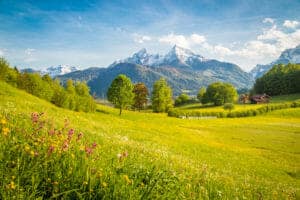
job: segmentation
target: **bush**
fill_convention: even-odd
[[[300,107],[300,101],[294,101],[296,102],[289,103],[285,103],[274,105],[268,105],[255,109],[246,110],[242,111],[228,112],[230,113],[222,112],[208,112],[194,111],[190,111],[178,109],[173,109],[168,112],[168,116],[175,117],[185,116],[190,117],[206,117],[211,116],[211,117],[215,116],[219,118],[223,118],[226,117],[231,118],[242,117],[246,117],[255,116],[270,112],[276,110],[289,108],[293,108]]]

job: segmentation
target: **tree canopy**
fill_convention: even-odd
[[[133,103],[134,108],[138,109],[139,111],[143,109],[144,109],[144,108],[147,103],[148,90],[144,83],[138,83],[134,85],[134,87],[133,91],[135,95],[134,96],[134,105]]]
[[[300,64],[289,64],[285,65],[281,64],[277,64],[279,65],[274,65],[269,71],[260,78],[257,79],[255,83],[253,88],[255,93],[257,93],[261,94],[265,93],[269,95],[282,95],[286,94],[299,93],[300,91]]]
[[[170,87],[168,85],[165,79],[161,78],[154,83],[153,87],[152,96],[151,101],[152,99],[152,108],[154,112],[166,112],[171,108],[173,107],[172,95],[172,91]]]
[[[175,106],[181,105],[185,104],[189,102],[190,98],[187,94],[183,93],[179,95],[175,100]]]
[[[115,78],[112,82],[107,92],[107,96],[109,101],[113,104],[115,105],[115,107],[119,108],[119,115],[121,115],[123,109],[127,107],[125,106],[129,106],[132,105],[134,98],[133,87],[134,87],[130,79],[125,75],[121,74]]]
[[[232,85],[228,83],[217,82],[210,84],[207,88],[205,94],[204,94],[201,102],[204,103],[210,103],[210,102],[217,106],[222,105],[226,103],[232,103],[237,100],[237,92],[233,85]]]

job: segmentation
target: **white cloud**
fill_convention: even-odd
[[[274,24],[274,22],[275,22],[273,18],[264,18],[263,21],[263,23],[269,23]]]
[[[33,62],[37,60],[34,55],[34,54],[36,51],[36,49],[28,48],[27,49],[26,48],[24,52],[25,54],[24,62]]]
[[[149,41],[153,40],[152,39],[151,37],[146,35],[142,35],[134,33],[133,36],[133,38],[134,42],[142,44],[143,43]]]
[[[163,36],[158,39],[160,41],[158,42],[164,43],[168,43],[172,45],[176,45],[175,44],[180,46],[188,48],[189,47],[189,43],[184,35],[176,35],[172,33],[171,34],[164,36]]]
[[[243,44],[238,44],[225,46],[220,44],[215,45],[205,41],[193,48],[194,49],[200,49],[200,52],[204,54],[204,56],[209,56],[216,59],[227,60],[225,61],[233,62],[237,64],[247,71],[251,70],[256,64],[266,64],[277,59],[282,52],[286,49],[295,47],[300,44],[300,29],[297,29],[291,32],[286,32],[277,27],[275,23],[273,26],[268,29],[263,31],[261,34],[257,35],[256,39],[246,42]]]
[[[205,36],[199,35],[194,33],[194,35],[193,33],[190,37],[191,42],[195,43],[196,44],[200,44],[206,41],[206,40]]]
[[[3,52],[0,48],[0,56],[4,56],[4,50]]]
[[[299,22],[297,21],[285,20],[283,24],[284,27],[295,29],[299,24]]]
[[[203,44],[206,40],[205,36],[199,35],[194,33],[189,36],[179,35],[177,35],[173,33],[170,34],[165,36],[160,37],[158,40],[159,42],[163,43],[167,43],[173,45],[177,44],[176,45],[187,48],[191,48],[193,46]]]

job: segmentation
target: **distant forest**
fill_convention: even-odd
[[[280,64],[276,65],[274,65],[269,71],[260,78],[257,79],[254,85],[253,90],[254,88],[254,93],[258,93],[262,94],[265,93],[272,96],[281,95],[287,94],[300,93],[300,64],[288,64],[286,65]]]

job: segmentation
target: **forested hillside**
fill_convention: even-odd
[[[300,64],[289,64],[285,65],[281,64],[277,64],[279,65],[274,65],[273,68],[260,78],[257,79],[254,85],[254,89],[255,93],[265,93],[272,96],[279,95],[288,94],[299,93],[300,91]]]

